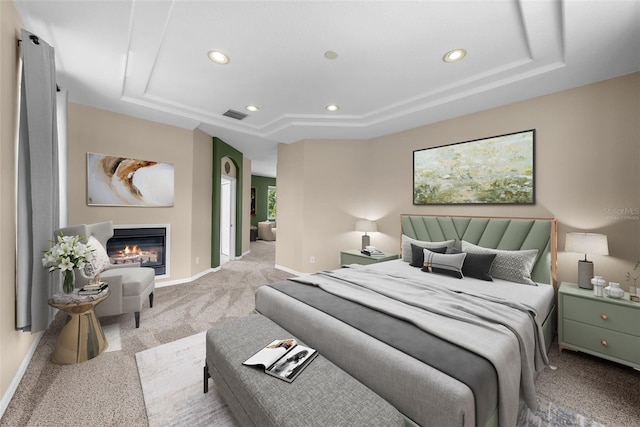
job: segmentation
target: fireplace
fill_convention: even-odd
[[[149,267],[154,268],[156,276],[163,276],[168,275],[169,241],[168,225],[138,225],[120,226],[114,225],[114,235],[107,243],[107,251],[111,264],[126,264],[138,262],[144,267]]]

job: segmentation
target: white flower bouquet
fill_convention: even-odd
[[[65,236],[61,234],[57,238],[56,244],[49,250],[45,252],[42,261],[44,267],[49,267],[49,272],[56,270],[60,270],[64,275],[63,289],[65,293],[69,293],[73,292],[75,279],[74,272],[74,268],[83,268],[89,260],[91,256],[91,249],[80,241],[80,236]]]

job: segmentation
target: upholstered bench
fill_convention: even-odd
[[[208,376],[212,378],[217,389],[242,426],[271,426],[275,427],[324,426],[405,426],[405,419],[393,406],[319,354],[290,384],[265,373],[262,368],[242,365],[244,361],[275,339],[293,338],[290,333],[259,313],[212,327],[206,334],[206,364],[204,370],[204,392],[208,392]]]

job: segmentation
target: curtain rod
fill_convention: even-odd
[[[32,42],[33,44],[38,45],[40,44],[39,39],[38,37],[34,35],[30,35],[29,38]],[[23,41],[20,39],[17,40],[18,45],[21,45],[19,44]]]

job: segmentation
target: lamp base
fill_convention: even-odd
[[[370,246],[370,236],[369,236],[365,234],[365,235],[362,236],[362,246],[361,250],[363,250],[367,247],[365,246]]]
[[[585,289],[593,289],[593,285],[590,280],[593,278],[594,268],[593,262],[590,261],[580,260],[578,264],[578,287]]]

